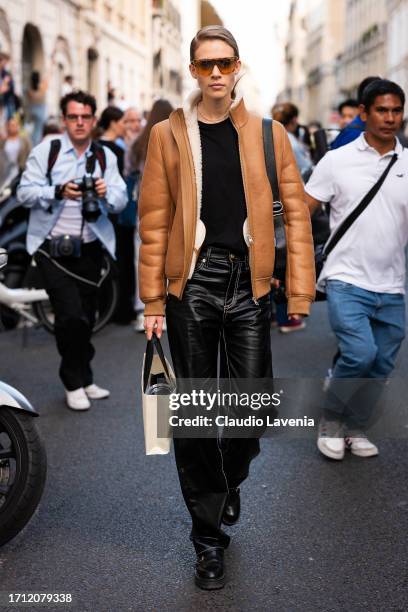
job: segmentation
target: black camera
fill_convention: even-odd
[[[81,239],[80,237],[68,235],[67,234],[52,238],[50,242],[50,253],[51,257],[55,258],[66,257],[75,257],[77,258],[81,256]]]
[[[74,181],[82,193],[82,215],[86,222],[95,222],[101,214],[99,203],[98,196],[95,190],[95,179],[89,175],[84,175],[83,179],[78,179]]]

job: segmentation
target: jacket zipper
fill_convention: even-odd
[[[251,284],[253,296],[252,299],[255,304],[260,305],[256,298],[255,284],[253,278],[252,261],[253,259],[252,252],[254,240],[251,233],[252,232],[250,215],[248,202],[246,182],[244,173],[243,168],[239,132],[230,114],[230,118],[234,128],[236,130],[238,138],[238,144],[241,172],[243,183],[247,215],[248,220],[249,234],[247,234],[249,245],[249,257],[251,280]]]

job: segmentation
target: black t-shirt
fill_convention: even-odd
[[[237,253],[245,253],[247,249],[243,235],[243,225],[247,215],[238,144],[238,136],[235,129],[230,120],[230,119],[214,124],[199,122],[202,153],[202,201],[201,218],[206,227],[206,236],[203,246],[214,246],[228,249]]]

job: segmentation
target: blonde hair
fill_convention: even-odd
[[[190,46],[190,61],[192,62],[195,58],[195,53],[200,44],[201,43],[207,40],[212,40],[216,39],[221,40],[233,48],[235,57],[239,58],[239,51],[237,42],[231,32],[222,26],[216,25],[211,25],[205,27],[198,31],[194,38],[192,40]]]

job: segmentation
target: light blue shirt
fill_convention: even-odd
[[[303,178],[311,169],[313,165],[309,154],[307,150],[305,145],[300,141],[299,141],[293,133],[288,132],[288,136],[293,150],[298,168]]]
[[[32,150],[27,162],[26,169],[23,174],[17,192],[18,201],[24,206],[31,209],[27,234],[27,250],[31,255],[37,250],[50,233],[55,225],[67,200],[55,200],[55,185],[67,183],[71,180],[84,177],[86,167],[86,158],[91,155],[90,147],[79,157],[69,137],[66,133],[61,137],[61,148],[57,159],[52,171],[52,186],[49,185],[47,175],[48,158],[50,149],[50,140],[42,142]],[[119,173],[115,155],[105,146],[106,167],[104,178],[107,185],[107,197],[99,199],[101,214],[95,222],[89,224],[89,228],[102,243],[113,257],[115,256],[115,235],[113,226],[108,217],[108,213],[119,213],[124,209],[127,203],[127,196],[126,185]],[[94,178],[101,177],[102,172],[97,160],[93,174]]]

